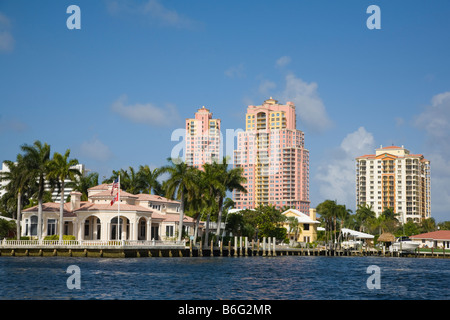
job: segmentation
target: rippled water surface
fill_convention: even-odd
[[[46,257],[0,257],[0,299],[133,299],[169,300],[220,299],[258,300],[267,299],[275,300],[344,299],[420,299],[437,300],[450,298],[450,260],[410,258],[353,257],[319,257],[285,256],[284,257],[196,258],[129,258],[125,259]],[[69,289],[66,282],[71,275],[66,272],[70,264],[80,267],[80,289]],[[367,282],[372,273],[368,273],[368,268],[371,264],[379,267],[380,289],[368,289]]]

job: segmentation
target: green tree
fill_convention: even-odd
[[[260,237],[277,237],[278,240],[284,240],[286,234],[284,232],[284,238],[281,238],[283,233],[278,230],[282,228],[282,223],[286,221],[286,217],[278,210],[277,210],[275,206],[269,205],[265,206],[261,205],[253,210],[248,210],[245,214],[245,219],[257,229]]]
[[[98,185],[99,183],[99,174],[96,172],[92,172],[87,175],[82,175],[78,177],[78,178],[67,183],[67,187],[72,187],[74,191],[75,190],[78,191],[82,194],[81,196],[81,200],[83,201],[87,201],[88,199],[88,190],[93,187]]]
[[[46,178],[49,179],[56,179],[59,181],[60,189],[60,204],[59,227],[59,243],[62,243],[63,239],[63,228],[64,224],[63,217],[65,197],[65,180],[69,179],[74,182],[82,173],[77,169],[73,167],[78,164],[78,159],[69,159],[70,154],[70,150],[68,148],[63,156],[62,154],[55,152],[53,158],[49,163],[49,166]]]
[[[298,220],[294,217],[287,217],[289,231],[287,232],[290,234],[294,233],[294,242],[296,242],[298,238],[298,235],[301,234],[301,226]]]
[[[445,221],[438,223],[438,226],[439,230],[450,230],[450,221]]]
[[[8,160],[4,162],[9,167],[9,173],[8,171],[1,174],[0,179],[9,183],[4,188],[9,194],[15,196],[10,198],[12,199],[17,198],[17,205],[16,224],[17,228],[16,232],[18,241],[20,239],[21,231],[20,223],[21,217],[21,213],[23,202],[22,196],[27,192],[31,190],[35,182],[32,177],[28,172],[21,154],[17,154],[16,163]],[[5,200],[9,196],[5,193]]]
[[[222,221],[223,207],[224,198],[226,197],[226,191],[231,192],[235,190],[245,193],[247,193],[246,189],[243,185],[247,180],[243,175],[243,167],[238,167],[229,169],[229,165],[227,162],[228,158],[224,157],[221,164],[213,163],[213,167],[217,169],[218,173],[218,180],[221,187],[217,190],[218,202],[218,226],[216,232],[216,236],[219,237],[220,235],[220,222]]]
[[[168,173],[169,177],[165,184],[166,192],[166,196],[170,198],[176,198],[181,201],[180,214],[179,226],[178,235],[178,242],[181,242],[183,229],[184,211],[185,204],[187,196],[190,190],[196,189],[195,182],[195,170],[199,170],[189,166],[180,159],[172,160],[172,158],[167,158],[170,164],[161,168],[163,173]]]
[[[222,170],[221,171],[216,162],[212,163],[213,164],[205,163],[203,166],[203,171],[200,171],[200,183],[196,186],[200,187],[200,196],[204,198],[206,206],[206,212],[207,216],[204,242],[205,246],[208,245],[209,237],[209,225],[212,214],[220,210],[220,198],[222,194],[224,188],[221,182],[221,175],[224,174]],[[219,226],[220,222],[217,218],[217,223]]]
[[[15,228],[16,230],[16,223],[15,225],[14,221],[9,221],[5,219],[0,218],[0,239],[6,238],[9,234],[10,233],[14,231]]]
[[[364,204],[360,204],[362,205],[358,205],[355,213],[356,217],[355,218],[359,225],[359,231],[364,232],[370,225],[376,217],[376,215],[374,211],[373,210],[372,205]]]
[[[404,229],[404,235],[408,236],[415,235],[420,233],[419,230],[419,226],[411,220],[406,223],[405,223],[403,227]]]
[[[337,205],[335,213],[336,213],[336,219],[340,221],[340,229],[341,231],[344,226],[344,225],[349,218],[352,212],[352,210],[346,208],[346,205]],[[339,240],[340,238],[343,233],[339,231]]]
[[[423,219],[420,224],[420,232],[423,233],[431,232],[436,230],[436,223],[434,218],[429,218],[427,219]]]
[[[46,143],[42,144],[38,139],[33,145],[28,145],[26,144],[21,146],[22,151],[25,153],[23,158],[25,167],[26,167],[31,179],[36,179],[38,182],[38,189],[37,193],[38,205],[38,222],[37,229],[38,239],[42,241],[42,201],[45,189],[45,176],[48,174],[51,161],[50,156],[50,146]]]
[[[139,188],[143,193],[152,194],[156,194],[160,195],[161,191],[161,184],[158,180],[162,172],[159,168],[155,168],[152,171],[148,165],[140,165],[138,173],[138,180],[140,185]]]
[[[334,234],[335,229],[335,222],[337,211],[337,206],[336,201],[330,200],[325,200],[325,201],[317,205],[316,208],[317,213],[320,215],[321,224],[322,224],[326,231],[326,236],[327,240],[332,240]]]

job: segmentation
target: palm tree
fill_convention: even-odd
[[[27,168],[30,175],[30,179],[36,179],[38,182],[38,190],[37,194],[38,202],[38,222],[37,229],[38,239],[42,241],[42,200],[44,195],[45,187],[45,178],[49,171],[49,166],[51,162],[50,155],[50,146],[46,143],[42,144],[39,140],[36,140],[32,146],[26,144],[21,146],[22,150],[25,154],[23,158],[25,167]]]
[[[68,148],[63,156],[62,154],[55,152],[52,161],[50,162],[49,169],[47,176],[48,179],[57,179],[60,184],[60,205],[59,228],[59,243],[62,243],[63,237],[63,216],[65,197],[65,180],[69,179],[73,181],[82,174],[78,169],[73,167],[78,164],[78,159],[69,159],[70,154],[70,150]]]
[[[346,208],[346,205],[337,205],[336,216],[340,221],[340,229],[341,231],[343,227],[345,222],[350,216],[352,212],[352,210]],[[342,232],[339,233],[339,238],[338,243],[340,240],[340,239]]]
[[[160,191],[161,187],[161,183],[157,180],[158,178],[161,174],[161,169],[157,168],[151,170],[148,165],[142,166],[142,164],[139,168],[138,174],[138,178],[142,192],[145,193],[151,194],[151,193],[155,194]]]
[[[208,244],[209,236],[209,224],[212,212],[213,213],[218,211],[215,210],[219,210],[219,206],[220,198],[224,188],[221,182],[221,175],[224,173],[219,169],[221,169],[216,162],[212,163],[213,164],[205,163],[203,166],[203,171],[200,171],[200,195],[205,201],[202,203],[206,206],[204,208],[207,214],[205,237],[204,241],[206,246]],[[221,221],[217,219],[218,229]]]
[[[222,219],[223,207],[224,198],[226,197],[226,193],[227,191],[231,192],[237,190],[247,194],[246,188],[242,184],[248,180],[243,176],[243,168],[239,167],[233,168],[229,170],[228,160],[227,157],[223,157],[222,163],[218,164],[215,161],[212,165],[218,173],[217,175],[218,181],[221,185],[217,190],[218,200],[218,226],[216,232],[217,239],[220,235],[220,224]]]
[[[365,204],[361,204],[359,205],[358,205],[355,213],[356,215],[356,219],[359,221],[360,225],[360,231],[364,232],[366,227],[375,219],[376,215],[372,208],[372,205]]]
[[[139,180],[138,173],[136,173],[134,168],[130,166],[127,170],[121,169],[118,171],[113,170],[113,173],[110,178],[104,180],[103,183],[111,183],[120,176],[120,188],[132,194],[137,194],[141,192],[141,184]]]
[[[316,210],[318,214],[320,214],[322,222],[323,223],[326,230],[327,236],[327,241],[329,235],[332,240],[333,223],[336,216],[336,205],[337,207],[336,201],[329,200],[325,200],[325,201],[317,205]]]
[[[294,233],[294,241],[292,242],[297,242],[298,236],[300,232],[301,234],[301,229],[299,221],[294,217],[287,217],[288,224],[289,228],[289,234]],[[284,212],[283,210],[282,212]]]
[[[194,173],[196,169],[187,165],[187,164],[178,159],[174,161],[172,158],[168,158],[170,165],[162,167],[161,170],[164,173],[168,173],[170,176],[165,184],[166,192],[166,196],[170,198],[176,198],[181,200],[180,215],[178,235],[178,242],[181,242],[182,237],[184,214],[185,201],[189,191],[195,189],[195,182]]]
[[[99,183],[99,174],[96,172],[92,172],[87,175],[83,175],[79,176],[74,182],[73,180],[67,183],[67,187],[72,187],[74,191],[75,190],[81,192],[81,200],[83,201],[87,201],[88,199],[88,189],[98,185]]]
[[[10,194],[17,195],[17,213],[16,217],[17,235],[17,240],[19,240],[21,234],[20,223],[21,217],[22,197],[25,192],[29,191],[35,181],[30,176],[24,163],[23,157],[21,154],[17,154],[16,163],[8,160],[4,162],[9,167],[9,172],[5,172],[1,174],[0,179],[2,181],[6,181],[10,182],[4,187]]]

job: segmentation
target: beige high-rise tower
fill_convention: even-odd
[[[411,154],[410,151],[402,147],[394,146],[382,147],[376,149],[376,154],[364,155],[356,158],[356,205],[362,205],[366,204],[371,206],[377,217],[387,208],[392,208],[397,215],[398,220],[404,223],[410,220],[416,222],[418,222],[431,217],[430,178],[430,161],[424,158],[423,154]]]

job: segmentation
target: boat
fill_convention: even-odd
[[[356,249],[362,246],[362,241],[353,240],[349,240],[347,241],[343,241],[341,244],[342,248],[347,249]]]
[[[390,252],[413,252],[418,248],[420,244],[416,242],[414,242],[410,239],[407,237],[404,236],[397,238],[395,242],[389,247]]]

